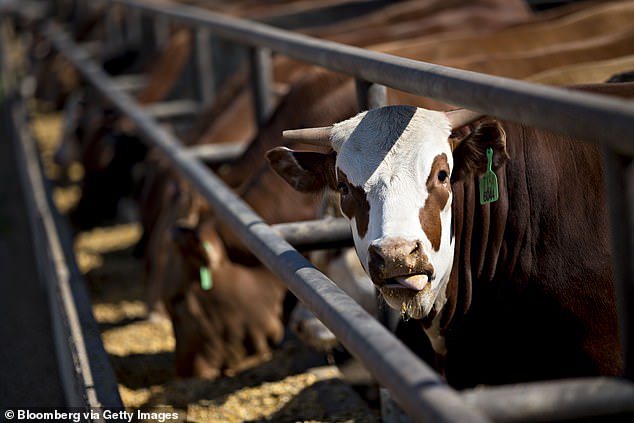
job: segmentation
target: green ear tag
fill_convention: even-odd
[[[211,272],[207,266],[201,266],[199,271],[200,275],[200,280],[202,290],[209,290],[213,287],[213,282]],[[206,241],[203,245],[204,249],[209,253],[211,252],[212,248],[211,244]]]
[[[497,176],[492,169],[492,162],[493,152],[492,148],[487,148],[486,152],[487,158],[487,170],[481,178],[479,186],[480,194],[480,204],[483,205],[497,201],[499,197]]]
[[[200,268],[200,278],[201,288],[204,290],[210,290],[212,287],[212,280],[210,272],[208,267],[204,266],[203,266],[201,267]]]

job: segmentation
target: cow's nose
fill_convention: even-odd
[[[386,257],[386,253],[382,247],[373,244],[369,246],[369,262],[371,266],[375,268],[380,269],[384,268],[385,264]]]
[[[421,271],[420,266],[427,262],[427,258],[423,251],[422,242],[418,240],[414,241],[397,240],[393,240],[388,242],[383,242],[379,244],[371,244],[369,247],[369,264],[371,268],[383,274],[383,277],[390,277],[396,275],[405,275]]]

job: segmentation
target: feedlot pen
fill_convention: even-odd
[[[162,150],[174,166],[179,169],[213,206],[218,215],[250,245],[260,260],[276,271],[293,292],[314,311],[392,395],[414,421],[548,421],[633,411],[634,391],[630,380],[609,378],[529,384],[511,387],[486,388],[458,393],[442,383],[436,374],[401,345],[380,324],[372,321],[344,294],[330,283],[270,227],[262,222],[192,155],[184,150],[174,136],[164,130],[126,94],[112,89],[112,82],[80,47],[70,39],[64,29],[48,20],[41,22],[40,31],[78,69],[85,79],[119,111],[133,120],[146,141]],[[378,104],[381,100],[372,96],[378,90],[369,81],[387,85],[416,94],[429,96],[500,117],[601,143],[605,146],[608,184],[614,191],[608,194],[613,219],[630,222],[629,231],[615,235],[615,249],[618,261],[617,277],[619,297],[624,299],[619,307],[626,363],[626,378],[632,379],[632,265],[632,189],[634,182],[629,164],[634,148],[631,138],[624,139],[623,134],[634,134],[634,109],[625,102],[464,72],[325,42],[321,42],[250,22],[224,18],[186,6],[175,8],[128,0],[110,2],[139,10],[153,17],[161,16],[208,30],[254,48],[253,61],[254,83],[260,119],[268,113],[266,54],[268,49],[358,77],[359,97],[368,104]],[[112,391],[99,392],[108,375],[93,380],[95,363],[81,361],[88,357],[86,346],[74,346],[71,355],[77,363],[94,368],[89,381],[81,371],[88,405],[117,403]],[[73,326],[73,311],[66,311],[70,315],[68,327],[76,338],[82,329]],[[534,397],[554,399],[554,402],[530,402]],[[621,197],[620,192],[628,192],[631,196]]]

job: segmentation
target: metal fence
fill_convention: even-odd
[[[56,48],[73,63],[87,81],[122,113],[133,120],[143,138],[164,153],[174,168],[184,175],[212,206],[221,221],[235,231],[256,256],[285,282],[291,291],[329,327],[347,349],[358,358],[387,389],[413,420],[426,422],[551,421],[634,411],[633,354],[634,251],[632,247],[634,224],[632,209],[634,192],[634,174],[631,163],[634,147],[634,102],[547,87],[424,63],[303,36],[257,23],[223,16],[189,6],[150,3],[138,0],[111,0],[108,7],[127,7],[131,19],[151,18],[159,22],[173,21],[186,24],[199,31],[199,41],[211,34],[242,44],[251,49],[252,86],[255,91],[257,120],[261,123],[270,111],[271,97],[269,58],[272,51],[356,77],[361,101],[374,105],[382,100],[380,84],[503,118],[600,144],[604,151],[608,197],[612,221],[620,224],[613,230],[619,322],[626,366],[626,378],[599,378],[535,383],[456,392],[441,381],[438,375],[412,353],[305,259],[272,227],[268,225],[231,191],[170,133],[164,130],[126,94],[114,88],[113,82],[86,52],[71,39],[60,25],[46,19],[39,30]],[[84,3],[59,0],[53,3],[58,9],[71,3],[77,8]],[[285,230],[299,227],[291,224]]]

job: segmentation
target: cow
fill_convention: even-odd
[[[196,212],[196,222],[171,222],[163,233],[162,251],[165,262],[161,268],[162,274],[156,276],[154,283],[160,284],[162,300],[173,327],[175,339],[175,362],[176,372],[179,377],[197,377],[213,379],[223,375],[231,375],[270,356],[271,349],[280,343],[284,335],[284,327],[282,314],[286,288],[269,270],[262,266],[255,267],[238,264],[228,259],[224,246],[215,229],[216,223],[212,215],[203,210]]]
[[[456,32],[410,40],[406,43],[385,43],[371,46],[376,50],[404,57],[472,71],[520,79],[553,68],[589,61],[612,59],[633,54],[631,19],[634,14],[634,2],[615,2],[587,7],[570,14],[551,19],[535,20],[502,30],[477,34]],[[408,104],[445,111],[448,105],[389,89],[388,104]],[[580,75],[574,82],[579,83],[600,82]]]
[[[613,75],[625,72],[634,69],[634,55],[628,55],[611,59],[580,63],[551,69],[531,75],[526,79],[529,81],[552,85],[568,85],[586,83],[599,83],[607,80]]]
[[[406,39],[447,31],[467,31],[471,29],[478,31],[489,31],[528,20],[532,20],[535,16],[524,1],[486,0],[469,1],[459,0],[446,1],[442,0],[432,0],[423,2],[416,0],[409,0],[388,5],[373,13],[366,14],[324,27],[313,28],[303,31],[309,35],[342,43],[367,47],[373,44],[384,43],[388,41],[401,42]]]
[[[614,31],[603,36],[594,37],[584,40],[566,43],[561,43],[534,52],[506,54],[502,57],[497,57],[487,54],[471,57],[466,60],[459,58],[442,63],[457,68],[466,68],[478,72],[503,76],[509,76],[517,78],[524,78],[534,74],[551,68],[589,61],[604,60],[634,54],[634,30],[630,29],[622,31]]]
[[[397,104],[368,111],[334,125],[291,136],[304,139],[308,135],[330,144],[332,152],[320,153],[277,147],[266,154],[275,171],[297,191],[312,192],[329,187],[339,191],[341,210],[350,222],[356,251],[365,270],[388,305],[402,313],[403,318],[417,320],[432,345],[435,366],[455,388],[592,375],[620,375],[623,369],[617,327],[606,201],[602,188],[601,154],[596,146],[509,122],[483,117],[469,132],[463,125],[477,116],[466,111],[442,112]],[[481,178],[490,171],[497,175],[497,197],[492,183],[484,183]]]
[[[423,36],[417,39],[409,39],[404,46],[402,41],[374,44],[371,49],[383,52],[421,60],[432,60],[435,64],[439,60],[454,58],[465,58],[482,54],[503,53],[519,53],[540,50],[561,43],[577,42],[608,34],[631,29],[631,22],[634,15],[634,3],[630,1],[608,2],[584,7],[571,13],[549,19],[534,19],[518,25],[494,31],[481,31],[477,33],[466,33],[462,31],[452,31],[432,37]]]

